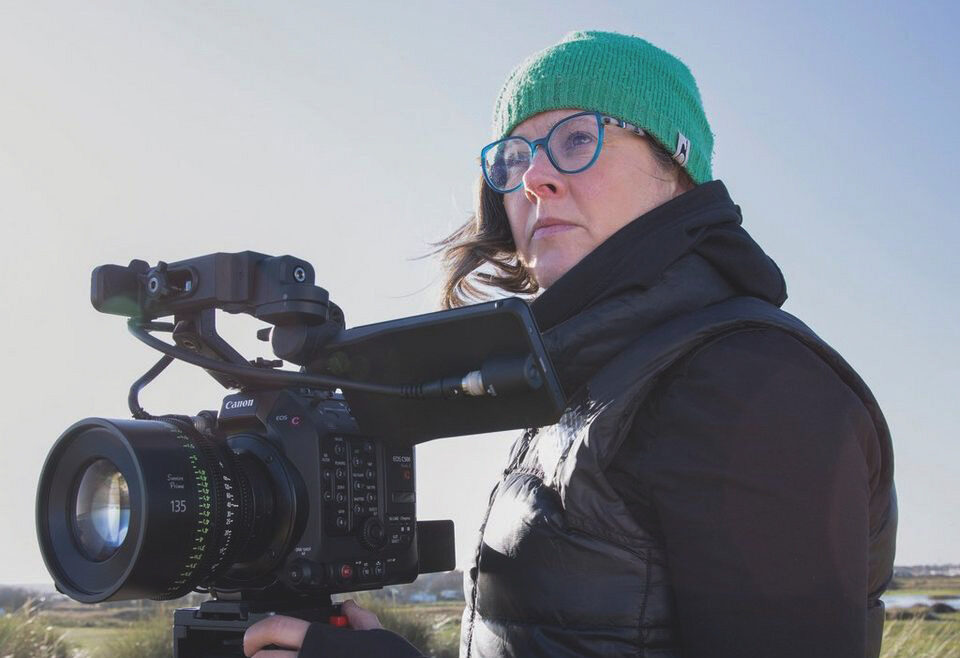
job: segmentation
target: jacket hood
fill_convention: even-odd
[[[724,184],[717,180],[700,185],[635,219],[606,240],[560,278],[533,302],[532,307],[542,332],[549,329],[587,308],[628,290],[645,290],[655,285],[669,267],[688,254],[695,253],[710,264],[713,270],[731,286],[736,294],[756,297],[780,307],[787,298],[785,281],[779,268],[743,228],[740,208],[732,201]]]

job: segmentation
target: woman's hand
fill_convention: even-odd
[[[278,615],[274,615],[251,625],[245,632],[243,642],[243,648],[245,655],[257,658],[296,658],[309,626],[308,622],[296,618]],[[263,648],[270,645],[274,645],[282,648],[264,650]]]
[[[275,615],[254,624],[247,629],[244,636],[243,647],[246,656],[254,658],[296,658],[310,624],[304,620],[280,615]],[[350,628],[357,630],[367,630],[383,628],[375,614],[359,606],[352,599],[341,603],[341,611],[348,619]],[[281,649],[263,649],[270,645],[275,645]]]
[[[383,628],[376,614],[358,605],[351,599],[344,601],[341,605],[342,614],[348,618],[350,628],[357,630],[371,630]]]

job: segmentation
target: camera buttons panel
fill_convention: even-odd
[[[371,550],[378,550],[384,543],[379,507],[378,473],[379,468],[376,448],[372,441],[364,439],[353,439],[342,436],[328,436],[321,442],[321,495],[324,505],[324,526],[327,533],[333,536],[357,535],[361,543]]]
[[[329,535],[348,535],[351,529],[350,514],[350,485],[348,457],[350,445],[343,436],[330,436],[325,438],[321,445],[321,497],[323,501],[323,511],[325,530]]]

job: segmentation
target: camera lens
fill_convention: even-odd
[[[129,490],[126,480],[111,461],[102,458],[94,461],[84,470],[76,488],[73,524],[76,542],[83,554],[93,561],[102,561],[115,554],[127,536],[130,516],[130,503]]]
[[[306,495],[295,469],[266,439],[253,435],[214,438],[202,435],[186,419],[124,420],[89,418],[70,427],[54,445],[43,468],[37,498],[37,530],[43,558],[60,591],[84,603],[140,598],[167,599],[181,597],[199,586],[222,586],[226,589],[269,584],[304,524]]]

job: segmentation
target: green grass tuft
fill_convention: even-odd
[[[954,614],[938,615],[936,620],[925,620],[921,618],[903,620],[885,621],[881,658],[960,658],[960,614]]]
[[[64,641],[62,633],[47,625],[37,616],[35,607],[31,603],[27,603],[13,613],[0,617],[0,655],[4,658],[70,658],[75,655],[74,649]]]
[[[108,658],[168,658],[172,655],[173,637],[172,626],[173,622],[171,610],[160,610],[151,617],[130,626],[129,630],[121,634],[106,644],[101,651],[93,654],[98,657]]]
[[[384,628],[394,632],[403,637],[430,658],[456,658],[459,653],[459,639],[460,619],[459,614],[436,614],[433,606],[395,606],[386,601],[361,594],[356,597],[357,603],[376,614]],[[462,605],[457,607],[462,610]]]

